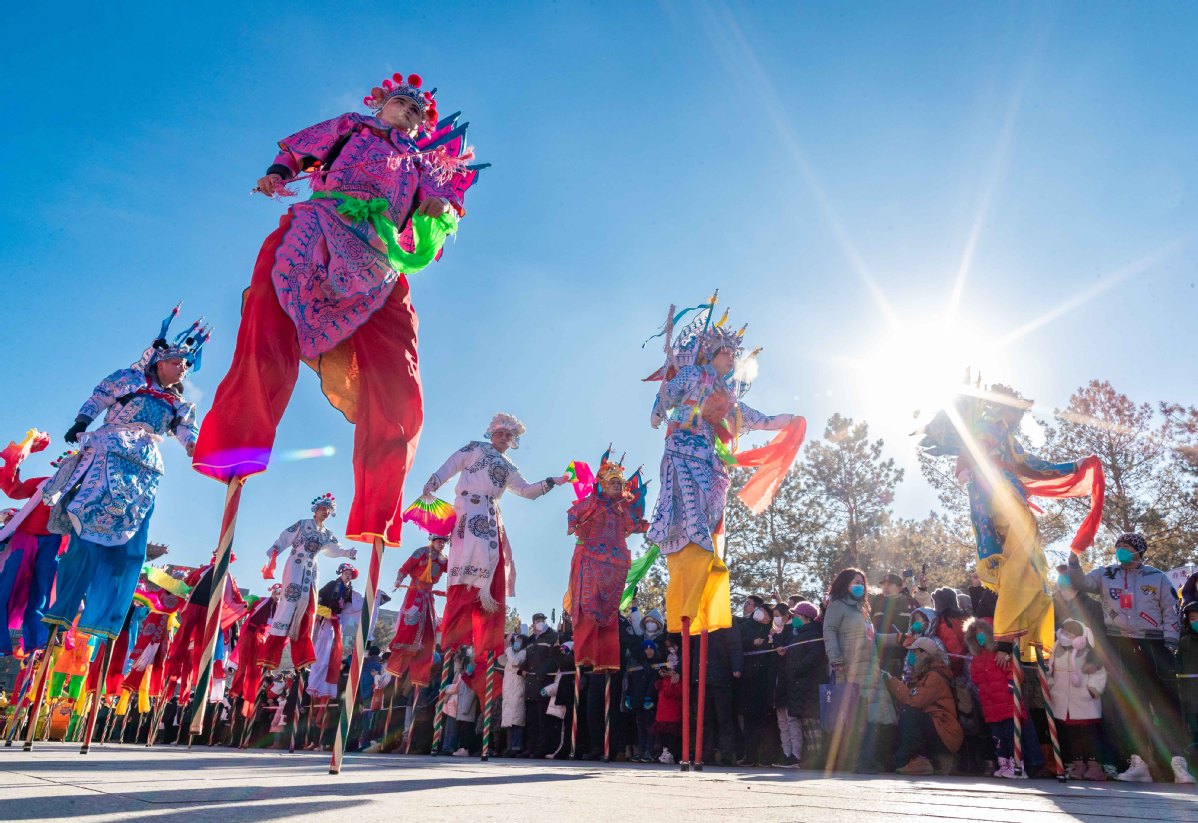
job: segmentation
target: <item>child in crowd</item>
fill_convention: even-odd
[[[1094,650],[1094,639],[1090,629],[1076,619],[1067,619],[1061,625],[1049,664],[1050,701],[1053,714],[1061,733],[1063,754],[1070,762],[1067,773],[1074,779],[1105,780],[1106,776],[1098,761],[1098,729],[1102,714],[1101,695],[1106,686],[1107,674]]]
[[[655,717],[651,730],[657,745],[661,750],[660,762],[672,763],[681,750],[682,692],[683,687],[679,673],[679,663],[676,650],[671,649],[667,655],[667,666],[661,670],[656,684],[657,694]]]
[[[1017,775],[1014,757],[1015,711],[1009,665],[1019,665],[1013,659],[1004,666],[999,664],[997,657],[999,647],[994,637],[992,620],[985,618],[972,618],[963,625],[963,637],[973,657],[970,662],[970,676],[977,689],[984,718],[994,742],[999,766],[992,776],[1010,779],[1026,776],[1026,770]],[[1043,766],[1043,758],[1035,728],[1028,715],[1026,702],[1021,702],[1022,714],[1020,724],[1025,765],[1033,768]]]

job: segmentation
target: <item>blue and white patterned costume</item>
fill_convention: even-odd
[[[57,534],[75,534],[100,546],[117,546],[127,543],[141,528],[152,509],[164,467],[158,444],[167,434],[173,435],[186,447],[194,444],[198,433],[193,404],[148,382],[145,371],[126,368],[107,377],[98,385],[78,413],[93,420],[106,411],[105,421],[97,430],[80,435],[80,451],[63,464],[47,485],[42,498],[52,509],[49,529]]]
[[[691,542],[709,551],[714,551],[713,534],[723,517],[730,480],[725,465],[717,453],[715,428],[709,418],[713,417],[712,410],[727,412],[719,416],[729,432],[736,436],[755,430],[778,431],[790,421],[791,415],[767,416],[740,401],[711,366],[684,365],[666,385],[654,402],[650,423],[656,428],[664,420],[669,426],[660,473],[660,486],[652,522],[646,537],[666,555],[680,551]]]

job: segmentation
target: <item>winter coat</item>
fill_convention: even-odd
[[[913,598],[904,591],[892,597],[876,596],[872,601],[872,622],[878,635],[901,635],[909,632],[912,612],[918,607]],[[880,661],[883,668],[893,675],[898,676],[902,673],[905,650],[898,645],[889,645],[880,649]]]
[[[1189,675],[1178,680],[1184,714],[1188,716],[1198,716],[1198,634],[1185,622],[1181,630],[1177,660],[1179,673]]]
[[[952,673],[949,667],[940,661],[933,659],[925,671],[923,666],[917,667],[914,679],[907,686],[894,678],[887,678],[887,686],[892,696],[903,706],[922,711],[930,715],[940,740],[950,752],[957,752],[965,738],[958,719],[956,703],[951,683]]]
[[[970,587],[966,590],[971,601],[973,617],[993,619],[997,602],[997,593],[983,586]]]
[[[1083,576],[1080,568],[1071,565],[1069,573],[1074,587],[1080,592],[1089,592],[1097,595],[1102,605],[1107,635],[1138,639],[1164,639],[1169,646],[1177,643],[1180,627],[1179,599],[1166,573],[1147,564],[1133,569],[1125,569],[1118,565],[1095,568]],[[1122,607],[1122,599],[1126,594],[1130,599],[1130,608]],[[1071,554],[1071,564],[1077,556]]]
[[[1059,590],[1053,594],[1054,620],[1054,628],[1059,629],[1065,620],[1072,619],[1090,629],[1094,637],[1093,644],[1098,659],[1104,666],[1110,661],[1110,648],[1105,626],[1102,606],[1094,596],[1080,591],[1072,598],[1065,597]]]
[[[1014,715],[1014,709],[1010,670],[999,666],[997,660],[1000,644],[994,640],[993,619],[975,617],[964,622],[963,635],[972,658],[969,662],[969,675],[975,687],[985,723],[996,723],[1012,719]],[[977,633],[982,630],[987,636],[987,641],[983,647],[977,641]],[[1027,717],[1028,702],[1022,700],[1023,718]]]
[[[949,656],[950,666],[955,676],[963,674],[965,662],[963,658],[966,653],[966,646],[962,629],[963,622],[960,618],[948,617],[942,617],[935,626],[935,638],[949,655],[956,655],[956,657]]]
[[[515,652],[510,645],[505,651],[502,689],[501,727],[505,728],[523,726],[525,722],[525,689],[524,678],[520,675],[519,670],[527,655],[523,648]]]
[[[642,710],[646,697],[656,700],[654,686],[658,675],[654,665],[661,662],[661,657],[656,652],[652,661],[648,660],[642,646],[629,651],[628,667],[625,674],[624,693],[633,711]]]
[[[1054,718],[1061,721],[1098,720],[1102,715],[1101,694],[1106,687],[1107,673],[1105,668],[1100,667],[1094,672],[1087,674],[1083,670],[1087,663],[1097,662],[1091,652],[1092,645],[1081,651],[1076,651],[1069,645],[1064,645],[1059,638],[1049,662],[1049,694]],[[1088,643],[1093,642],[1090,630],[1086,626],[1085,633]]]
[[[742,676],[734,687],[736,694],[735,710],[742,715],[755,717],[772,712],[776,674],[774,663],[778,655],[770,654],[751,654],[751,652],[764,652],[770,650],[769,635],[771,624],[763,624],[749,618],[741,623],[741,643],[743,666]]]
[[[558,641],[557,633],[551,628],[547,628],[543,634],[530,636],[525,648],[525,659],[520,669],[525,681],[525,696],[527,700],[546,701],[546,697],[541,695],[541,690],[548,686],[556,669],[554,665],[554,647]]]
[[[656,723],[681,723],[682,717],[682,682],[680,678],[675,684],[668,675],[659,677],[657,684],[657,703],[655,719]]]
[[[893,725],[898,721],[892,701],[887,696],[883,685],[872,624],[864,615],[856,602],[844,597],[829,603],[824,617],[823,632],[828,659],[831,664],[843,663],[845,667],[843,676],[844,682],[855,683],[860,687],[860,699],[867,707],[868,722],[872,724]]]
[[[805,624],[794,632],[787,643],[803,643],[787,649],[782,661],[782,674],[779,679],[786,685],[786,700],[777,705],[786,708],[790,716],[796,718],[818,719],[820,715],[819,687],[828,681],[828,658],[823,640],[823,625],[817,621]]]
[[[744,660],[739,630],[734,623],[733,628],[714,630],[708,633],[707,688],[731,688],[734,680],[732,675],[739,672],[743,673]],[[691,637],[691,684],[698,684],[698,666],[700,637],[695,635]]]

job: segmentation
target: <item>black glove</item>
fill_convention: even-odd
[[[73,444],[78,442],[78,435],[86,430],[92,419],[84,415],[79,415],[76,419],[74,425],[65,433],[64,438],[65,441]]]

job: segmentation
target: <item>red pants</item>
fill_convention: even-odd
[[[423,420],[422,395],[417,356],[417,319],[410,302],[408,281],[400,275],[387,302],[336,348],[307,363],[320,373],[323,393],[355,426],[354,455],[355,492],[346,529],[347,539],[368,542],[379,536],[389,545],[400,545],[403,483],[415,453]],[[294,324],[281,306],[270,274],[278,247],[292,220],[289,212],[263,244],[243,300],[242,317],[231,367],[215,393],[212,407],[204,419],[192,461],[196,471],[224,482],[264,471],[269,462],[277,429],[297,380],[300,349]]]
[[[172,640],[165,668],[165,676],[166,682],[176,681],[180,682],[180,694],[186,694],[197,677],[203,650],[203,631],[207,616],[207,605],[188,604],[184,607],[180,620],[180,627]]]
[[[615,617],[607,626],[600,626],[585,614],[579,614],[573,623],[574,656],[577,666],[593,666],[596,671],[619,670],[621,661],[619,621]]]
[[[251,702],[256,699],[261,683],[262,670],[258,663],[259,654],[265,635],[265,631],[252,629],[244,632],[238,642],[237,650],[238,664],[229,688],[229,696],[234,697],[240,696]]]
[[[488,653],[498,657],[504,649],[504,630],[506,618],[505,540],[500,539],[500,555],[490,588],[490,594],[499,605],[494,612],[486,612],[479,601],[478,590],[471,586],[455,585],[447,586],[447,601],[442,622],[442,648],[446,656],[462,645],[473,645],[475,669],[474,674],[462,677],[483,702],[485,687],[484,672],[488,669]]]
[[[299,620],[298,631],[294,624],[286,635],[267,634],[265,641],[259,647],[257,665],[273,670],[280,667],[282,652],[290,636],[295,635],[291,642],[291,656],[293,665],[297,669],[311,666],[316,658],[312,637],[315,619],[316,605],[316,592],[312,589],[309,594],[308,605],[302,614],[293,614],[292,621]],[[250,661],[239,658],[243,666]]]
[[[424,635],[420,648],[414,651],[398,651],[392,648],[386,666],[386,670],[397,678],[402,678],[406,673],[413,683],[422,686],[426,686],[430,684],[434,650],[434,633],[430,628]]]

